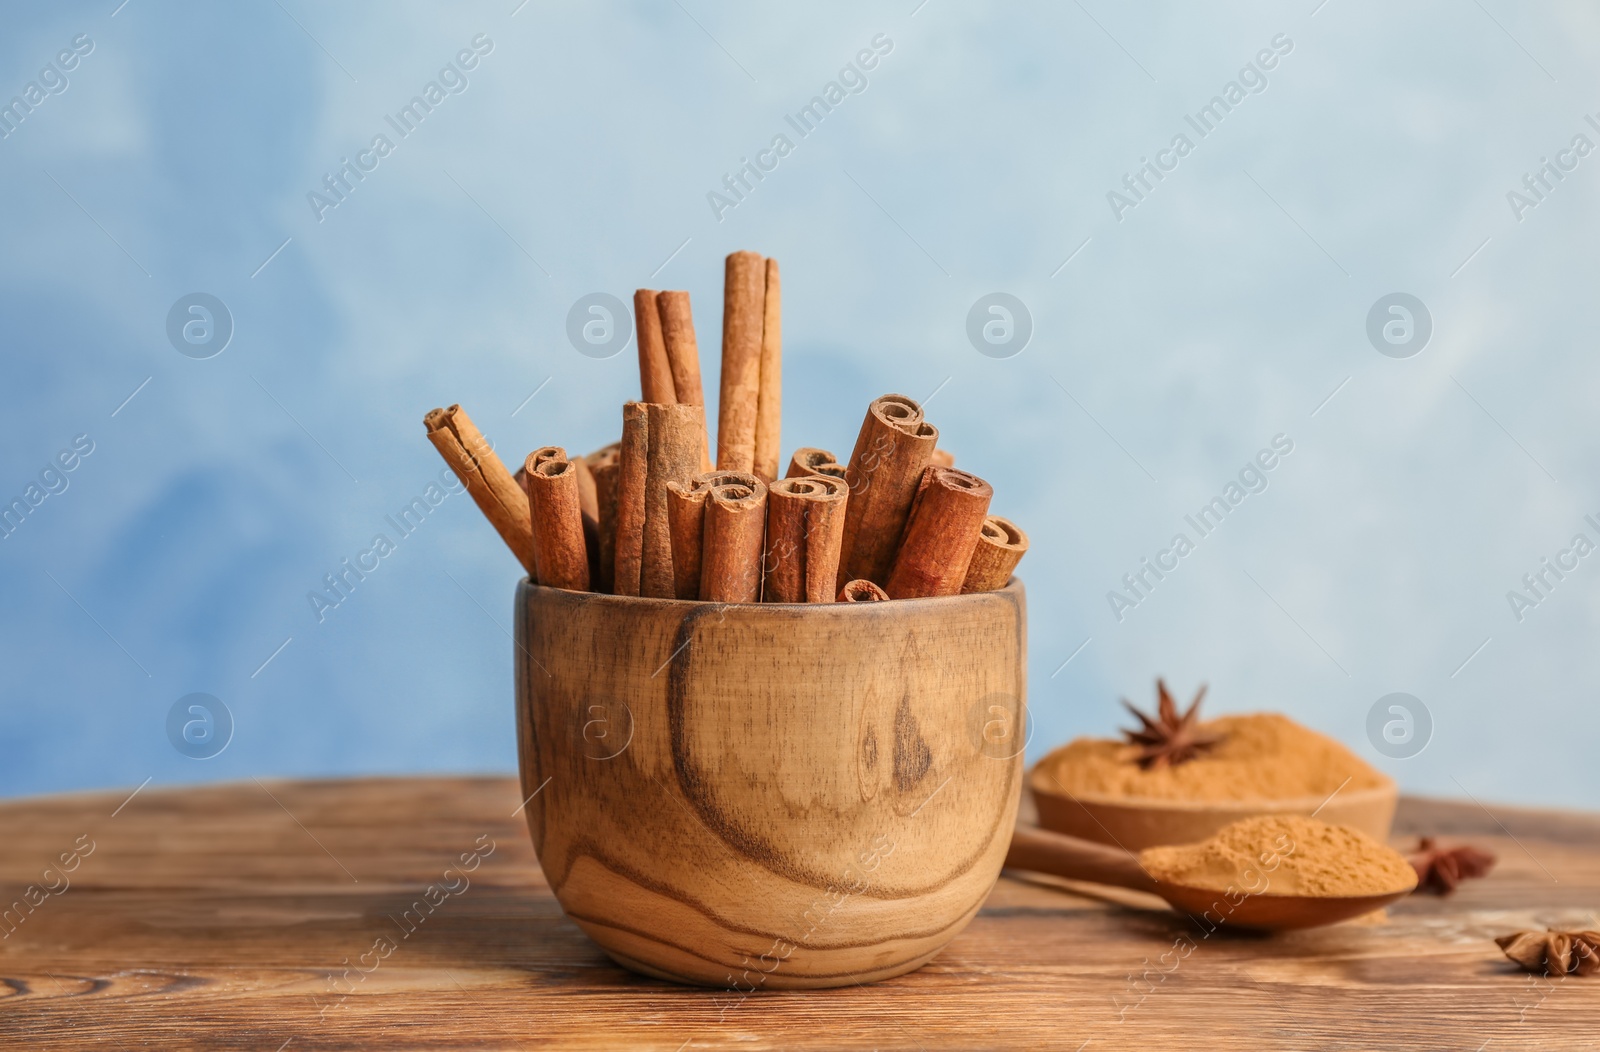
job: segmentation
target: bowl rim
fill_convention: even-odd
[[[971,605],[992,601],[992,597],[1004,596],[1018,602],[1026,598],[1023,580],[1013,575],[1002,589],[953,595],[864,602],[795,603],[722,603],[704,600],[671,599],[563,589],[536,584],[526,574],[517,582],[518,597],[547,597],[576,604],[598,603],[602,606],[626,608],[679,606],[687,610],[717,608],[735,611],[808,612],[815,614],[853,610],[865,611],[857,614],[839,613],[834,616],[881,616],[885,610],[900,613],[929,613],[939,610],[948,611],[956,602]]]
[[[1091,793],[1073,794],[1042,784],[1041,763],[1035,763],[1026,774],[1025,782],[1030,792],[1047,796],[1060,801],[1105,808],[1146,811],[1189,812],[1240,812],[1248,815],[1275,812],[1300,812],[1308,808],[1318,810],[1333,802],[1367,804],[1398,797],[1398,784],[1387,775],[1377,771],[1384,784],[1345,792],[1337,791],[1325,797],[1314,794],[1292,797],[1263,797],[1227,800],[1202,801],[1131,796],[1113,796]]]

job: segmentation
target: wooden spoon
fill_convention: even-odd
[[[1141,866],[1136,855],[1115,848],[1034,827],[1018,826],[1014,831],[1005,867],[1127,888],[1159,896],[1181,912],[1239,927],[1267,930],[1285,930],[1331,925],[1384,907],[1410,894],[1410,888],[1379,895],[1352,897],[1327,897],[1234,893],[1231,897],[1223,892],[1157,881]]]

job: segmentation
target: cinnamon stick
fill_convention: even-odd
[[[561,447],[549,446],[537,449],[530,453],[516,474],[520,479],[530,463],[538,463],[554,459],[565,459],[565,453]]]
[[[921,406],[909,397],[890,394],[875,400],[869,407],[845,474],[851,492],[847,505],[839,585],[856,578],[886,584],[922,473],[937,443],[938,430],[924,420]]]
[[[598,520],[598,498],[596,484],[587,458],[571,458],[576,469],[580,506],[583,516],[588,520]]]
[[[726,257],[718,432],[717,467],[725,471],[752,472],[755,465],[756,429],[759,409],[760,375],[765,314],[766,266],[760,254],[741,250]]]
[[[646,505],[645,494],[648,469],[648,422],[645,402],[628,402],[623,405],[623,431],[620,446],[614,538],[614,567],[613,586],[617,595],[640,596]]]
[[[777,478],[780,465],[780,450],[782,375],[781,368],[781,297],[778,261],[769,258],[765,260],[765,280],[757,407],[754,435],[753,458],[753,473],[769,484]]]
[[[703,474],[688,486],[674,480],[667,485],[667,503],[675,597],[679,599],[695,600],[700,598],[702,562],[704,510],[708,489],[699,482],[707,475]]]
[[[698,347],[693,323],[689,293],[685,291],[662,291],[656,295],[660,324],[672,377],[674,396],[671,400],[677,403],[704,406],[704,398]],[[701,465],[702,472],[712,470],[707,439],[708,448]]]
[[[620,467],[620,441],[591,453],[586,458],[595,486],[597,506],[597,567],[592,580],[600,592],[610,593],[614,590],[618,486]]]
[[[528,455],[524,467],[524,478],[532,521],[537,583],[546,586],[587,592],[590,585],[590,568],[581,505],[578,462],[569,461],[562,447],[546,447]]]
[[[835,600],[838,565],[848,490],[843,481],[823,475],[780,479],[768,487],[767,520],[762,598],[763,602],[796,603],[827,603]]]
[[[667,290],[656,294],[660,328],[671,373],[675,402],[686,404],[704,405],[697,341],[693,323],[689,292],[685,291]]]
[[[646,403],[669,403],[677,401],[672,369],[665,341],[658,304],[658,293],[649,289],[637,289],[634,295],[635,322],[641,381],[642,401]]]
[[[581,520],[589,566],[590,589],[598,588],[599,572],[598,500],[597,485],[586,458],[579,457],[572,460],[577,473]]]
[[[542,459],[550,459],[555,455],[552,451],[557,450],[561,447],[542,447],[536,450],[517,467],[512,477],[520,492],[526,493],[525,475],[529,460],[534,457],[538,457]]]
[[[1005,586],[1028,547],[1028,538],[1024,532],[1007,519],[997,516],[987,516],[984,521],[961,591],[965,593],[997,590]]]
[[[667,489],[668,518],[671,535],[674,581],[677,599],[702,599],[701,589],[704,543],[704,526],[705,504],[712,488],[725,483],[748,487],[748,475],[742,473],[713,471],[697,475],[688,485],[675,481],[669,483]]]
[[[672,598],[676,595],[667,491],[669,483],[689,484],[699,472],[705,458],[704,407],[687,404],[650,404],[645,407],[647,412],[648,452],[640,584],[640,595],[659,598]]]
[[[813,447],[801,447],[794,451],[785,477],[803,477],[809,475],[823,475],[843,479],[845,475],[845,468],[837,462],[835,455],[829,451]]]
[[[534,575],[535,569],[531,516],[526,496],[465,411],[458,405],[430,410],[424,419],[428,437],[450,468],[464,484],[478,506],[528,572]]]
[[[531,466],[548,460],[565,458],[565,452],[562,447],[548,446],[537,449],[530,453],[518,467],[513,475],[513,479],[526,498],[527,491],[526,476],[528,470]],[[583,483],[580,476],[580,504],[583,496],[582,489]]]
[[[930,458],[930,464],[934,466],[953,467],[955,462],[954,454],[948,450],[942,449],[936,449]]]
[[[890,597],[876,584],[867,580],[854,580],[845,584],[841,589],[837,598],[837,602],[860,602],[887,601]]]
[[[958,469],[930,466],[924,472],[907,522],[904,537],[884,589],[891,598],[899,599],[959,594],[968,572],[992,496],[992,487],[982,479]]]
[[[708,485],[703,525],[701,595],[702,600],[725,603],[759,602],[761,587],[762,543],[766,516],[767,486],[752,473],[721,473],[722,479]]]

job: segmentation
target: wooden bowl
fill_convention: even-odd
[[[845,986],[900,975],[929,961],[971,920],[991,890],[1006,856],[1020,793],[1025,716],[1025,602],[1016,579],[1001,591],[932,599],[807,605],[721,604],[622,597],[519,585],[516,608],[517,711],[520,769],[528,828],[545,874],[565,913],[618,964],[653,977],[742,990]]]
[[[1386,843],[1399,796],[1396,784],[1386,778],[1384,785],[1368,789],[1340,791],[1329,798],[1323,796],[1235,801],[1207,802],[1070,794],[1045,772],[1043,760],[1028,773],[1027,784],[1037,808],[1039,824],[1044,828],[1089,840],[1120,846],[1135,852],[1148,847],[1203,841],[1230,823],[1261,814],[1315,815],[1322,822],[1353,827]]]

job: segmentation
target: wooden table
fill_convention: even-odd
[[[641,979],[614,966],[563,917],[539,871],[509,778],[251,783],[58,797],[0,803],[0,886],[5,904],[45,896],[31,912],[11,914],[0,927],[0,1047],[39,1049],[534,1049],[538,1048],[1117,1049],[1600,1049],[1600,977],[1547,983],[1512,969],[1490,939],[1496,934],[1548,924],[1600,927],[1600,817],[1416,800],[1402,802],[1396,845],[1421,831],[1471,839],[1500,853],[1495,874],[1447,899],[1412,897],[1386,919],[1272,938],[1200,933],[1174,913],[1069,892],[1047,879],[1003,878],[977,919],[927,968],[881,985],[820,992],[737,995]],[[420,923],[403,915],[431,884],[437,904]],[[1162,958],[1185,933],[1198,943],[1186,958]],[[461,880],[453,867],[464,856],[480,860]],[[65,852],[72,872],[43,874]]]

